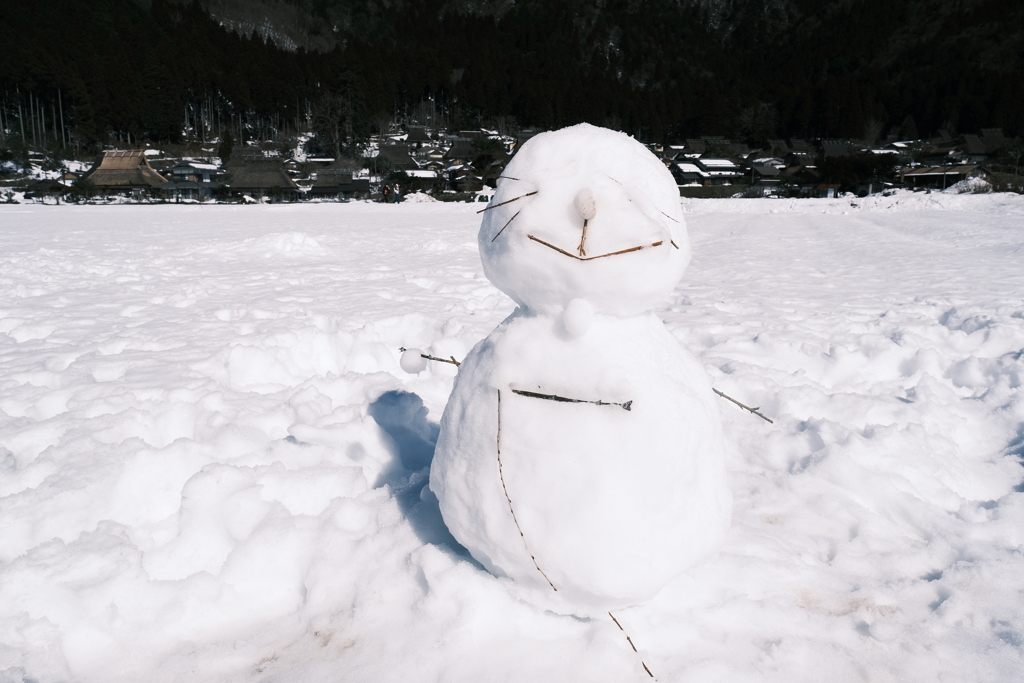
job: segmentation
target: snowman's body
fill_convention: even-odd
[[[450,531],[490,572],[511,578],[525,594],[551,607],[580,613],[616,608],[646,600],[718,544],[729,523],[730,504],[717,406],[706,374],[650,311],[672,290],[689,261],[689,247],[674,181],[664,167],[642,146],[623,135],[584,125],[534,138],[513,159],[500,186],[480,232],[481,253],[488,277],[521,305],[463,361],[443,421],[429,480]]]

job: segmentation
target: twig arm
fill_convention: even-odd
[[[456,366],[460,366],[460,361],[455,360],[454,356],[451,356],[450,359],[446,359],[432,356],[421,352],[420,356],[425,359],[448,363]],[[399,351],[404,353],[407,350],[403,347],[400,347]]]
[[[713,388],[714,393],[730,401],[740,407],[752,413],[773,424],[774,422],[759,412],[759,408],[752,408],[742,403],[720,391]]]

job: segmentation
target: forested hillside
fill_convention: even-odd
[[[192,2],[115,0],[9,1],[1,7],[0,126],[38,146],[43,138],[88,147],[114,139],[176,140],[184,134],[216,136],[223,129],[261,136],[301,127],[313,118],[318,102],[340,103],[353,136],[365,135],[393,116],[435,117],[452,126],[478,125],[555,127],[583,121],[620,128],[650,141],[670,141],[701,135],[726,135],[755,139],[778,137],[864,137],[1000,126],[1012,135],[1024,130],[1024,5],[1015,0],[812,1],[808,0],[448,0],[285,0]]]

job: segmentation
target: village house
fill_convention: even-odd
[[[816,150],[814,145],[803,139],[797,138],[793,138],[789,140],[788,146],[792,152],[803,153],[812,156],[815,154]]]
[[[83,180],[89,183],[98,191],[105,194],[114,193],[139,193],[150,190],[167,181],[149,165],[144,150],[107,150],[98,156],[94,166],[83,176]]]
[[[783,160],[787,168],[795,166],[801,166],[814,165],[815,159],[813,155],[805,151],[792,150],[783,157]]]
[[[917,157],[920,163],[930,166],[949,165],[958,165],[966,163],[968,159],[968,155],[953,141],[948,141],[935,145],[929,145],[921,149]]]
[[[816,166],[811,163],[805,164],[797,164],[789,165],[781,171],[779,176],[780,182],[785,184],[801,195],[809,195],[821,184],[821,176]]]
[[[662,160],[666,162],[666,165],[684,153],[685,147],[682,145],[665,145],[662,151],[661,156]]]
[[[473,160],[476,155],[476,151],[472,148],[472,142],[469,138],[461,137],[453,138],[451,146],[445,154],[444,159],[451,165],[459,165],[469,163]]]
[[[781,181],[781,172],[783,167],[769,163],[762,163],[754,162],[751,166],[751,184],[754,185],[773,187],[780,185]]]
[[[380,146],[377,157],[378,161],[387,168],[405,170],[418,168],[417,163],[410,154],[408,146],[403,143],[388,143]]]
[[[323,198],[333,198],[341,200],[368,197],[371,192],[369,178],[354,178],[352,171],[341,169],[328,168],[316,171],[316,179],[310,190],[311,196]]]
[[[479,175],[476,169],[470,164],[466,163],[449,167],[446,172],[448,179],[450,188],[459,192],[471,192],[483,190],[484,185],[483,179]]]
[[[705,179],[704,173],[688,158],[680,156],[668,167],[675,179],[678,186],[700,186],[704,185]]]
[[[190,200],[210,197],[214,191],[222,187],[224,172],[218,165],[214,164],[182,160],[165,171],[170,179],[154,188],[162,193],[165,198],[179,200]]]
[[[422,168],[418,169],[412,169],[404,172],[410,179],[424,181],[428,184],[438,180],[440,177],[437,171],[426,168]]]
[[[484,164],[476,164],[483,167],[480,172],[483,183],[489,187],[496,188],[499,179],[503,174],[508,162],[507,156],[506,158],[493,159]]]
[[[819,156],[826,158],[846,156],[850,154],[850,148],[846,141],[835,139],[821,139],[819,142]]]
[[[442,162],[445,154],[445,150],[430,145],[429,147],[425,147],[418,150],[417,155],[421,160]]]
[[[733,160],[720,157],[705,157],[690,154],[686,155],[677,155],[676,160],[670,163],[668,167],[676,180],[677,185],[684,186],[692,186],[696,185],[707,186],[729,185],[741,181],[744,177],[742,170]]]
[[[249,155],[230,161],[227,167],[227,181],[225,186],[232,195],[248,195],[256,198],[267,196],[293,201],[298,198],[299,188],[286,171],[282,159],[275,157],[265,157],[261,155]]]
[[[991,179],[991,173],[985,166],[970,164],[959,164],[960,165],[925,166],[902,170],[901,175],[901,182],[912,189],[921,188],[927,188],[944,189],[960,181],[972,178]]]
[[[419,125],[409,125],[407,128],[408,134],[407,132],[406,142],[411,145],[415,144],[418,147],[424,144],[428,144],[431,142],[431,138],[426,132],[425,126]]]
[[[695,157],[691,160],[702,172],[704,176],[704,185],[729,185],[740,181],[743,177],[742,169],[732,160],[722,157],[701,157]]]
[[[426,160],[420,162],[418,171],[430,171],[436,174],[444,170],[447,166],[440,160]]]

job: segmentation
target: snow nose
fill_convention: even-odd
[[[584,187],[576,195],[573,201],[574,207],[580,217],[587,221],[592,220],[596,214],[596,202],[593,193],[589,188]]]
[[[576,194],[572,204],[580,217],[584,219],[581,240],[577,250],[580,257],[586,256],[585,245],[588,223],[596,214],[596,204],[594,196],[592,192],[589,188],[585,187]]]

